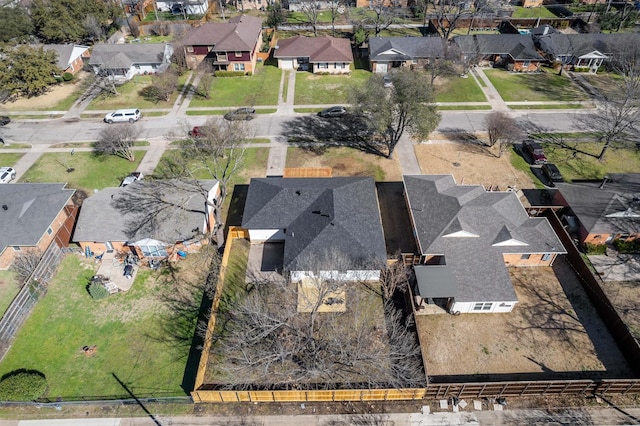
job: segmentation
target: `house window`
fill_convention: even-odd
[[[243,63],[234,63],[233,65],[234,71],[245,71],[245,64]]]
[[[528,68],[530,66],[531,62],[529,61],[523,61],[523,67]]]
[[[623,234],[619,234],[618,238],[622,240],[626,240],[628,239],[630,235],[627,233],[621,233]]]
[[[542,257],[542,261],[548,261],[551,257],[552,255],[549,253],[544,253]]]
[[[52,227],[51,229],[50,226],[47,230],[47,234],[50,235],[53,233]]]
[[[529,259],[531,255],[529,254],[524,254],[521,256],[521,260],[527,260]]]
[[[418,64],[418,61],[414,59],[414,60],[411,61],[412,64]]]
[[[140,70],[140,65],[136,65],[138,64],[134,65],[135,69]]]
[[[319,69],[328,69],[328,63],[319,63],[318,66]]]
[[[235,52],[235,57],[242,57],[242,52],[238,51]]]
[[[21,251],[21,248],[18,246],[14,246],[12,247],[15,252],[17,252]]]
[[[194,52],[194,50],[193,46],[187,46],[186,48],[187,52],[192,53]]]
[[[166,247],[161,246],[151,245],[141,245],[139,247],[145,257],[165,257],[167,256],[167,252],[165,248]]]
[[[336,63],[335,66],[336,69],[344,69],[345,67],[345,63]]]
[[[492,308],[493,303],[491,302],[481,302],[479,303],[475,303],[473,307],[473,311],[490,311]]]

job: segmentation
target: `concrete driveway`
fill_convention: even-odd
[[[598,273],[604,281],[640,281],[640,255],[617,254],[612,256],[600,255],[589,255],[589,259]]]

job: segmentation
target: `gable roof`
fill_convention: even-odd
[[[554,57],[569,56],[579,57],[596,51],[605,55],[610,55],[621,48],[628,43],[640,44],[640,34],[634,33],[616,33],[609,34],[597,33],[575,34],[565,34],[557,32],[541,35],[535,37],[535,42],[540,50]]]
[[[546,218],[530,218],[514,192],[488,192],[480,185],[457,185],[452,175],[415,175],[404,177],[405,192],[419,248],[423,254],[442,255],[455,280],[457,293],[456,301],[464,302],[485,301],[517,301],[503,257],[505,254],[564,253],[564,249]],[[453,224],[453,229],[462,229],[453,237],[449,231]]]
[[[311,63],[324,62],[353,62],[353,57],[350,40],[346,39],[327,36],[319,37],[307,37],[299,35],[291,38],[279,40],[274,55],[275,58],[303,57],[308,57]]]
[[[206,23],[188,32],[182,42],[186,46],[193,46],[198,45],[213,46],[212,51],[252,51],[257,43],[262,27],[262,21],[260,18],[246,15],[242,15],[231,19],[226,23]]]
[[[103,43],[94,45],[89,62],[90,65],[94,65],[106,69],[116,69],[129,68],[135,64],[161,64],[166,61],[165,52],[170,45],[166,43],[156,43],[110,44],[106,44]]]
[[[631,234],[640,233],[640,174],[608,174],[606,180],[574,182],[570,183],[560,183],[556,185],[563,198],[588,232],[592,234],[627,233]]]
[[[508,55],[517,61],[531,60],[536,61],[545,60],[537,51],[530,35],[512,34],[476,34],[478,35],[458,36],[453,39],[465,55]]]
[[[15,183],[11,184],[0,185],[0,245],[0,254],[9,246],[35,246],[50,226],[55,218],[69,201],[74,193],[75,189],[65,189],[66,184],[58,183]],[[6,211],[3,206],[7,206]]]
[[[322,256],[324,252],[343,253],[350,265],[362,269],[378,269],[386,260],[386,251],[374,180],[364,177],[336,177],[334,178],[263,178],[251,180],[244,211],[242,226],[248,229],[285,229],[284,258],[284,268],[291,271],[308,270],[307,261],[315,256]]]
[[[57,67],[64,71],[64,70],[68,68],[71,63],[89,49],[89,47],[85,46],[69,44],[46,44],[42,46],[46,50],[52,51],[56,52],[57,56]]]
[[[202,195],[194,193],[193,187],[178,181],[174,182],[172,188],[158,189],[158,197],[168,206],[155,215],[151,221],[138,228],[133,228],[147,212],[141,210],[139,213],[127,212],[117,208],[115,204],[120,197],[136,191],[151,183],[139,181],[124,187],[113,187],[105,188],[84,200],[78,217],[72,241],[79,242],[104,242],[108,241],[125,242],[133,242],[148,238],[172,244],[176,242],[188,240],[204,232],[206,213],[205,201]],[[200,186],[209,191],[218,183],[213,180],[200,181]]]
[[[443,43],[441,37],[377,37],[369,39],[369,57],[370,61],[394,61],[442,57],[444,54]]]

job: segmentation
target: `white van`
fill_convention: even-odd
[[[110,124],[116,122],[127,122],[132,123],[139,120],[141,116],[139,109],[120,109],[105,115],[104,120],[105,122]]]

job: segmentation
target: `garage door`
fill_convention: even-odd
[[[280,62],[279,68],[286,70],[290,70],[293,69],[293,59],[282,59],[278,62]]]

